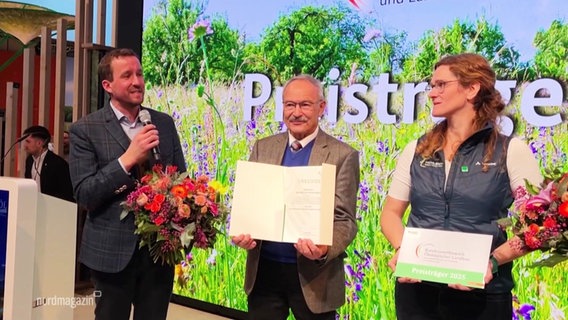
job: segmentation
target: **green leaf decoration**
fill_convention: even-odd
[[[552,267],[559,263],[560,263],[568,259],[568,256],[553,253],[553,254],[547,256],[541,260],[539,260],[530,265],[531,268],[538,267]]]

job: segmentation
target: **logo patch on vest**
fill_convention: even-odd
[[[429,167],[440,168],[444,166],[443,162],[435,161],[426,159],[422,159],[420,162],[420,167],[424,167],[422,168]]]
[[[486,166],[496,166],[496,162],[488,162],[486,163],[478,161],[474,164],[477,166],[483,165]]]

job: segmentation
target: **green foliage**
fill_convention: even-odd
[[[489,60],[497,74],[506,79],[516,78],[526,73],[519,61],[519,54],[513,47],[507,46],[507,42],[498,25],[487,22],[484,18],[480,18],[474,24],[457,20],[450,26],[443,28],[437,32],[429,30],[419,42],[414,56],[405,61],[401,78],[407,81],[421,81],[426,79],[431,75],[433,66],[440,58],[447,54],[456,54],[466,52],[474,52],[482,55]]]
[[[271,77],[280,83],[295,75],[303,73],[311,74],[320,79],[324,79],[332,67],[338,67],[341,71],[350,70],[352,62],[361,65],[366,65],[369,59],[361,41],[364,35],[365,20],[344,6],[339,5],[338,7],[319,7],[307,6],[289,14],[284,15],[265,31],[263,38],[258,46],[249,47],[248,52],[258,48],[258,56],[263,57],[254,64],[248,67],[257,70],[265,70],[275,72]]]
[[[554,20],[549,29],[545,31],[540,31],[536,34],[533,42],[537,50],[534,61],[535,67],[539,77],[553,77],[566,79],[568,76],[568,25],[558,20]]]
[[[473,23],[457,21],[439,30],[426,32],[420,41],[411,47],[407,46],[405,32],[381,32],[381,36],[363,43],[366,28],[373,24],[340,6],[320,8],[308,7],[284,14],[266,29],[258,42],[243,45],[244,39],[238,37],[221,22],[213,21],[214,33],[202,38],[207,48],[198,41],[187,42],[187,30],[202,14],[202,7],[191,5],[192,13],[187,23],[178,28],[181,36],[164,46],[161,41],[174,31],[166,28],[167,12],[162,13],[156,20],[154,40],[161,45],[152,47],[156,54],[153,67],[157,77],[171,75],[173,80],[146,92],[149,105],[163,106],[163,110],[175,116],[190,172],[215,173],[223,162],[226,177],[233,177],[236,161],[246,159],[255,140],[281,130],[278,122],[274,121],[275,103],[272,99],[258,108],[253,121],[242,123],[242,84],[239,73],[264,72],[278,85],[297,73],[311,73],[324,80],[331,67],[338,67],[343,73],[341,84],[344,84],[352,65],[356,64],[363,81],[384,72],[391,72],[398,82],[422,80],[430,77],[434,63],[448,53],[477,52],[489,59],[501,78],[526,80],[537,73],[526,64],[518,61],[519,53],[508,45],[498,25],[490,24],[482,18]],[[411,124],[384,125],[372,116],[362,124],[350,125],[341,120],[333,125],[322,120],[322,128],[360,150],[362,185],[367,186],[368,208],[362,210],[361,199],[358,212],[359,232],[353,244],[348,248],[345,262],[356,269],[368,252],[372,258],[359,289],[347,286],[347,302],[339,311],[340,316],[355,319],[394,319],[394,277],[386,266],[393,253],[390,245],[380,233],[379,216],[398,156],[409,141],[418,137],[432,124],[428,105],[417,110],[417,120]],[[176,293],[246,311],[246,295],[243,290],[246,251],[236,248],[225,235],[221,235],[214,252],[194,251],[193,262],[183,267],[184,282],[175,286]],[[533,319],[550,319],[557,310],[566,310],[567,282],[557,282],[566,275],[568,264],[551,269],[528,268],[534,256],[516,260],[514,267],[516,285],[515,294],[521,302],[538,302],[538,308]],[[508,109],[516,125],[515,133],[532,145],[542,166],[563,164],[566,169],[566,131],[550,127],[547,133],[524,122],[519,109],[523,89],[520,83]],[[544,59],[545,52],[557,62],[544,61],[537,67],[539,74],[544,75],[543,66],[555,63],[560,69],[566,61],[566,25],[542,33],[547,42],[534,42]],[[211,77],[216,80],[230,73],[235,81],[227,82],[205,80],[203,58],[208,57]],[[179,46],[185,48],[172,65],[169,52],[161,62],[162,53],[177,50]],[[389,103],[393,107],[403,105],[398,91]],[[170,7],[184,1],[170,0]],[[369,94],[369,106],[377,102]],[[173,17],[179,20],[182,14],[174,12]],[[198,86],[178,85],[197,82]],[[231,148],[219,148],[220,142]],[[175,80],[178,74],[186,80]],[[563,52],[551,44],[562,46]],[[222,119],[223,129],[216,119]],[[223,102],[215,108],[215,101]],[[388,148],[378,148],[379,143]],[[226,202],[230,206],[229,194]]]
[[[157,5],[155,14],[147,21],[143,36],[143,48],[142,61],[147,82],[152,85],[179,84],[193,84],[198,83],[202,76],[203,70],[203,55],[200,41],[188,41],[188,29],[198,20],[203,18],[204,4],[198,1],[171,0],[167,2],[161,2]],[[243,62],[239,55],[241,45],[238,33],[229,28],[225,19],[216,16],[211,23],[214,33],[204,39],[208,49],[211,79],[223,82],[232,81],[236,68]]]
[[[371,40],[371,45],[372,47],[369,56],[369,63],[367,69],[364,70],[363,81],[365,82],[372,77],[382,73],[388,72],[392,73],[400,71],[409,54],[408,47],[406,43],[407,33],[403,31],[396,33],[387,33],[375,39]]]

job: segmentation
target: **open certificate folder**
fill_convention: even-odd
[[[261,163],[242,161],[238,161],[237,166],[234,192],[232,204],[229,235],[234,236],[242,234],[250,234],[252,238],[280,242],[296,243],[299,238],[310,239],[316,244],[332,245],[333,230],[335,185],[335,165],[326,164],[319,166],[286,167]]]

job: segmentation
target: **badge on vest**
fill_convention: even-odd
[[[483,163],[479,161],[478,161],[474,164],[477,166],[483,165],[486,166],[495,166],[497,165],[496,162],[483,162]]]
[[[426,159],[422,159],[420,162],[420,167],[429,167],[440,168],[444,166],[443,162],[435,161]]]

